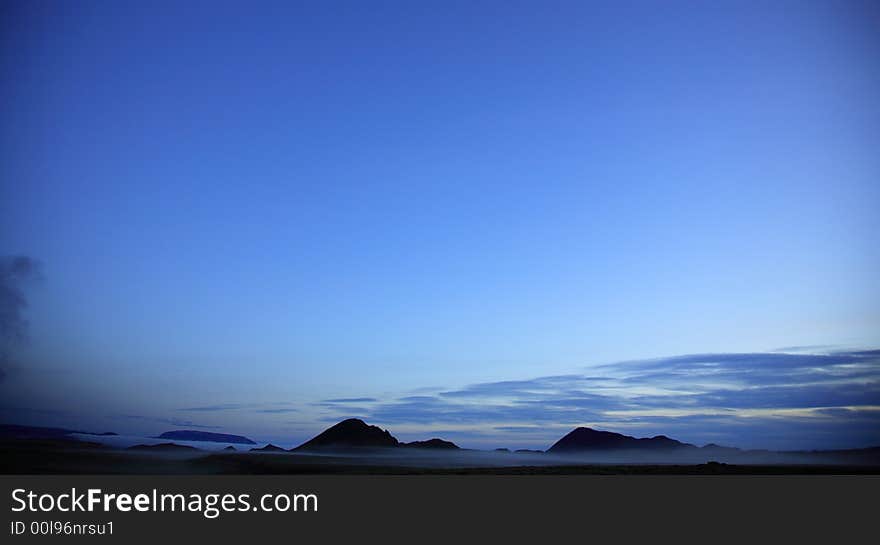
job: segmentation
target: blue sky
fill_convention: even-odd
[[[404,436],[417,428],[446,433],[466,444],[532,445],[559,437],[555,429],[534,435],[553,411],[543,404],[518,413],[486,413],[479,422],[411,420],[425,411],[454,411],[444,393],[482,385],[601,373],[619,381],[620,363],[695,354],[765,354],[722,362],[750,374],[776,368],[779,347],[815,347],[789,353],[826,357],[880,346],[880,157],[880,47],[877,6],[858,2],[703,3],[493,2],[170,3],[96,2],[49,4],[5,2],[0,35],[0,254],[30,256],[39,275],[3,273],[10,298],[3,325],[26,331],[26,340],[5,340],[1,387],[3,418],[51,423],[75,420],[104,428],[153,432],[184,422],[270,438],[305,438],[339,414],[357,413]],[[621,401],[593,383],[559,384],[554,404],[579,409],[570,391],[615,398],[558,425],[639,426],[697,441],[724,419],[732,444],[845,445],[876,440],[877,358],[871,356],[866,375],[844,377],[845,397],[805,384],[795,372],[760,386],[760,397],[735,380],[682,385],[681,397],[720,414],[686,414],[671,396],[649,414],[609,415]],[[624,398],[672,393],[667,384],[631,386]],[[517,392],[496,392],[504,406],[526,403]],[[768,388],[796,388],[803,394],[781,398]]]

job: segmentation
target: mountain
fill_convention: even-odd
[[[697,448],[694,445],[683,443],[665,436],[661,435],[650,438],[637,438],[613,432],[595,430],[585,427],[578,427],[563,437],[550,447],[546,452],[555,453],[564,453],[603,450],[665,450]]]
[[[20,439],[53,439],[64,438],[72,434],[103,436],[114,436],[118,434],[111,432],[96,433],[62,428],[29,426],[24,425],[2,424],[0,427],[0,437]]]
[[[443,440],[438,438],[433,438],[426,441],[415,441],[407,443],[401,443],[400,447],[431,449],[437,449],[456,450],[460,448],[452,442]]]
[[[400,442],[388,432],[376,426],[370,425],[359,419],[352,418],[343,421],[329,428],[315,437],[292,450],[298,451],[303,450],[315,450],[339,448],[355,448],[398,447]]]
[[[129,447],[125,450],[140,451],[165,452],[177,452],[196,451],[200,449],[194,448],[196,447],[180,445],[172,443],[164,443],[160,444],[155,444],[151,445],[141,444]]]
[[[266,446],[259,448],[254,448],[250,449],[250,452],[286,452],[285,449],[272,444],[267,444]]]
[[[242,444],[257,444],[249,438],[243,436],[192,430],[176,430],[163,433],[156,438],[175,440],[215,442]]]
[[[705,452],[705,453],[719,456],[730,455],[736,455],[744,452],[739,448],[723,446],[712,443],[710,443],[701,447],[701,451]]]
[[[224,448],[223,451],[237,451],[237,450],[233,445],[232,447],[231,445]]]

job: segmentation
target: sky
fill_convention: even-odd
[[[146,433],[191,426],[295,444],[344,416],[361,416],[408,440],[441,434],[466,446],[545,447],[576,425],[694,441],[774,448],[851,447],[880,442],[880,129],[880,9],[867,2],[283,2],[9,2],[0,5],[0,251],[0,327],[0,421]]]

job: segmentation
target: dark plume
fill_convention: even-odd
[[[5,376],[5,372],[12,363],[11,359],[14,348],[27,339],[28,322],[25,318],[25,311],[28,305],[28,301],[25,292],[27,286],[42,279],[41,266],[39,262],[27,256],[5,256],[0,258],[0,382]]]

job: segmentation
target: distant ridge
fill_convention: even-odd
[[[248,444],[257,444],[252,440],[244,436],[193,430],[176,430],[163,433],[157,438],[164,439],[191,441],[220,442],[223,443]]]
[[[267,444],[266,446],[259,448],[254,448],[250,449],[250,452],[286,452],[285,449],[272,444]]]
[[[431,449],[435,449],[456,450],[460,448],[455,443],[437,438],[433,438],[425,441],[415,441],[407,443],[401,443],[400,447]]]
[[[245,453],[246,448],[225,445],[203,450],[167,441],[151,441],[126,448],[127,435],[106,444],[83,441],[69,429],[0,424],[0,468],[26,473],[139,472],[136,468],[143,458],[152,455],[162,459],[162,463],[178,464],[173,470],[185,473],[199,466],[210,472],[233,473],[294,473],[433,472],[542,473],[604,473],[609,463],[618,467],[610,472],[637,473],[749,473],[759,470],[761,474],[822,473],[830,472],[880,474],[880,446],[847,449],[774,451],[765,449],[742,449],[710,443],[700,447],[661,435],[643,438],[583,427],[572,430],[550,447],[545,457],[539,450],[516,449],[517,458],[507,449],[495,449],[494,456],[487,456],[491,451],[460,449],[454,443],[438,438],[402,444],[388,431],[358,419],[350,419],[338,423],[296,448],[306,454],[319,453],[321,457],[285,455],[286,450],[272,443]],[[128,450],[134,458],[127,462],[111,450]]]
[[[651,438],[637,438],[613,432],[595,430],[587,427],[578,427],[554,443],[547,451],[551,453],[560,453],[605,450],[652,450],[695,449],[694,445],[675,440],[663,435],[659,435]]]
[[[375,426],[366,424],[363,420],[352,418],[337,423],[312,439],[293,449],[294,451],[309,450],[317,450],[337,448],[365,448],[396,447],[400,445],[399,441],[387,431]]]
[[[197,451],[200,449],[190,446],[180,445],[172,443],[162,443],[160,444],[149,445],[143,444],[135,445],[127,448],[126,450],[135,451],[169,452]]]
[[[0,437],[9,437],[23,439],[30,439],[39,438],[43,439],[54,438],[63,438],[72,434],[103,436],[114,436],[118,434],[111,432],[98,433],[67,429],[63,428],[31,426],[8,424],[0,424]]]

